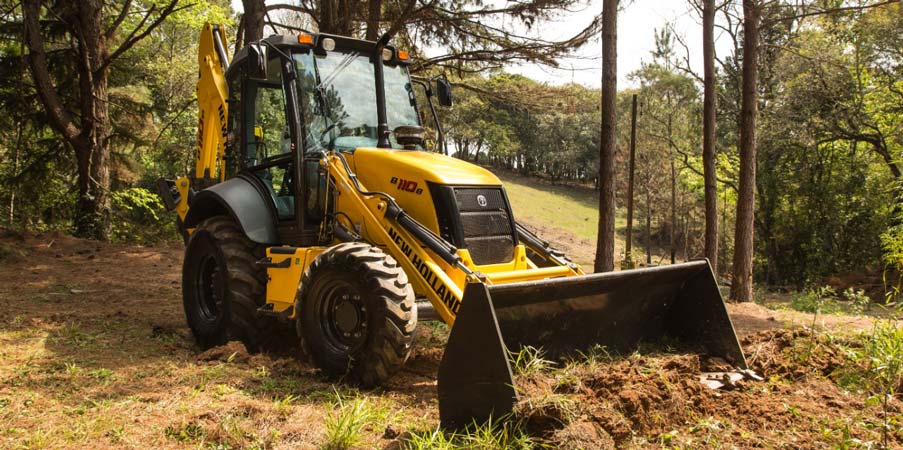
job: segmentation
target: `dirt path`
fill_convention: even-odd
[[[364,448],[390,448],[398,431],[428,431],[438,424],[435,376],[447,332],[442,327],[420,326],[416,355],[384,390],[360,391],[320,376],[313,368],[290,355],[248,355],[240,346],[202,355],[186,328],[181,305],[180,278],[182,249],[177,245],[152,248],[84,241],[61,235],[23,235],[4,233],[0,241],[0,448],[199,448],[318,448],[326,439],[324,420],[336,411],[335,399],[364,399],[373,416],[363,430]],[[719,440],[728,447],[745,448],[761,435],[770,448],[801,448],[808,439],[814,447],[838,440],[833,430],[821,436],[818,426],[838,425],[818,417],[826,404],[833,420],[874,423],[874,412],[859,397],[844,392],[826,378],[791,375],[794,362],[783,352],[800,336],[770,330],[811,321],[811,315],[770,311],[757,305],[732,305],[729,309],[749,355],[756,354],[755,367],[777,374],[776,380],[725,393],[700,391],[694,378],[702,362],[685,357],[631,357],[597,370],[587,369],[551,387],[557,395],[565,391],[571,400],[589,406],[578,410],[571,426],[538,430],[534,436],[565,448],[581,448],[580,442],[601,442],[623,448],[656,448],[680,444],[687,448],[718,447]],[[868,320],[825,317],[827,327],[868,328]],[[853,435],[868,440],[875,436],[856,427]]]
[[[827,314],[820,314],[816,316],[810,313],[806,313],[790,310],[773,310],[755,303],[727,304],[735,330],[740,337],[763,331],[785,328],[804,327],[811,327],[815,318],[815,326],[833,331],[851,332],[866,331],[872,328],[874,324],[874,318],[867,316],[858,316]]]

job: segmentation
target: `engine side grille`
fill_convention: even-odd
[[[467,187],[453,187],[454,196],[459,215],[464,248],[468,249],[475,263],[480,265],[507,262],[513,258],[513,252],[515,244],[508,204],[501,188]]]

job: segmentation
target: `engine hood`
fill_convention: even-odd
[[[365,190],[384,192],[392,196],[402,208],[419,222],[437,234],[441,234],[439,227],[436,207],[431,186],[441,185],[458,186],[484,186],[501,187],[502,183],[493,173],[479,166],[454,158],[436,153],[374,148],[357,148],[347,159]]]
[[[368,189],[373,190],[383,186],[393,178],[423,183],[427,182],[450,185],[502,185],[501,181],[489,171],[479,166],[454,158],[436,153],[427,152],[371,148],[358,148],[353,155],[353,167],[359,179]]]

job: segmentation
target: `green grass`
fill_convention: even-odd
[[[437,428],[430,431],[412,433],[402,444],[401,448],[407,450],[459,450],[468,449],[491,450],[522,450],[544,448],[539,441],[529,436],[524,428],[516,421],[505,420],[495,421],[491,419],[485,424],[473,424],[461,433],[450,432]]]
[[[594,192],[588,189],[552,185],[538,180],[498,171],[497,175],[502,179],[516,218],[522,218],[527,221],[568,231],[584,239],[595,241],[598,224],[598,200]],[[626,226],[626,222],[621,226]]]
[[[529,226],[558,229],[559,234],[567,234],[595,246],[598,224],[598,196],[591,188],[557,185],[533,178],[521,176],[514,173],[493,169],[504,184],[516,218]],[[626,211],[619,208],[616,212],[615,230],[616,228],[615,245],[616,259],[622,258],[621,253],[625,247],[626,225]],[[639,232],[639,222],[634,221],[635,236],[634,243],[637,253],[633,257],[638,258],[642,252],[636,232]],[[577,261],[585,264],[590,261]],[[540,237],[549,238],[540,233]]]
[[[530,376],[548,370],[554,366],[553,362],[544,358],[544,353],[542,349],[529,346],[524,346],[519,352],[510,352],[510,358],[513,364],[513,368],[516,374],[523,376]]]
[[[387,413],[380,409],[363,397],[349,399],[344,397],[336,390],[335,395],[336,399],[333,411],[327,414],[324,424],[326,432],[326,440],[321,446],[321,450],[347,450],[357,445],[364,439],[363,434],[364,429],[368,424],[383,421]]]

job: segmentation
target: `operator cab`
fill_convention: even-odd
[[[330,149],[352,153],[357,147],[379,147],[378,86],[375,59],[377,43],[332,35],[303,33],[297,36],[274,35],[245,47],[236,54],[226,73],[228,88],[228,133],[225,160],[226,178],[241,174],[269,194],[273,214],[281,242],[301,246],[317,244],[319,227],[328,206],[325,177],[319,166],[321,154]],[[426,138],[413,87],[415,83],[424,87],[429,106],[435,117],[430,86],[421,80],[412,81],[408,71],[410,61],[407,52],[386,45],[381,51],[385,109],[388,128],[388,147],[397,149],[424,150]],[[440,104],[450,104],[451,100],[447,82],[443,80],[438,89]]]

